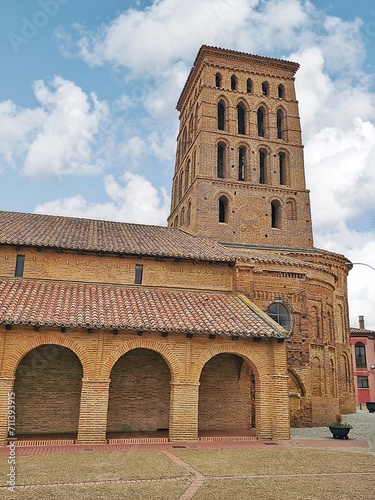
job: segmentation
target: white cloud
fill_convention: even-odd
[[[159,192],[150,182],[143,177],[128,171],[124,173],[120,182],[115,179],[111,174],[104,179],[104,188],[109,200],[107,203],[93,203],[88,201],[80,195],[72,197],[44,203],[37,206],[34,211],[36,213],[67,216],[72,216],[139,223],[155,225],[166,225],[167,217],[169,213],[170,205],[170,200],[166,193],[165,189],[161,188]]]
[[[34,94],[40,106],[30,109],[20,108],[10,101],[0,103],[0,117],[2,124],[0,135],[0,154],[7,165],[21,164],[26,175],[34,177],[52,177],[67,174],[89,174],[96,173],[100,170],[100,166],[94,156],[93,152],[100,128],[108,115],[108,107],[106,103],[98,101],[94,94],[88,96],[75,83],[55,76],[49,86],[41,80],[34,83]]]

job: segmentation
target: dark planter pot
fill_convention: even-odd
[[[352,429],[349,427],[340,427],[329,426],[329,428],[332,434],[335,439],[349,439],[348,437],[349,431]]]
[[[371,413],[375,413],[375,402],[366,402],[366,406],[369,412]]]

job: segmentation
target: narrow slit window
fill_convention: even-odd
[[[220,101],[218,104],[217,114],[218,124],[218,129],[220,130],[224,130],[225,128],[225,105],[223,101]]]
[[[228,201],[226,197],[225,196],[221,196],[219,200],[219,222],[222,223],[226,223],[227,221]]]
[[[265,150],[260,150],[259,155],[259,183],[262,184],[266,184],[267,180],[266,175],[266,158],[267,154]]]
[[[246,152],[246,148],[244,147],[240,147],[238,151],[239,152],[238,167],[238,180],[242,180],[241,181],[245,180],[245,164]]]
[[[142,284],[143,276],[143,265],[136,265],[135,268],[135,284]]]
[[[224,178],[224,172],[225,152],[225,144],[221,143],[219,143],[217,147],[217,177],[220,178]]]
[[[257,112],[257,122],[258,136],[263,137],[265,136],[265,111],[263,107],[260,107]]]
[[[238,134],[245,134],[245,109],[240,103],[237,107],[237,112],[238,130]]]
[[[24,268],[25,256],[23,255],[17,255],[16,259],[15,274],[16,277],[22,277],[24,272]]]
[[[280,153],[279,154],[279,175],[280,183],[281,185],[285,185],[287,184],[286,165],[286,154],[282,152]]]
[[[277,138],[280,139],[284,139],[284,113],[280,108],[277,112]]]
[[[279,201],[278,200],[274,200],[271,204],[271,227],[276,229],[280,229],[281,225],[281,206]]]

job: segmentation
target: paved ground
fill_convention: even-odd
[[[375,415],[364,411],[344,418],[354,426],[349,441],[332,439],[328,428],[292,429],[292,440],[285,442],[225,442],[181,444],[125,445],[99,446],[28,447],[16,449],[15,462],[15,492],[8,490],[12,464],[7,463],[12,456],[9,448],[0,449],[0,499],[41,500],[51,499],[88,500],[102,499],[159,500],[225,500],[229,499],[274,500],[368,500],[375,499],[375,450],[371,447],[375,436]]]

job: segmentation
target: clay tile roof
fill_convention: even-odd
[[[244,296],[230,293],[198,292],[185,290],[157,289],[140,286],[130,286],[44,281],[10,278],[1,278],[0,283],[0,323],[5,324],[82,328],[98,328],[128,330],[159,331],[200,334],[233,335],[244,337],[269,337],[284,338],[289,335],[285,330]]]
[[[214,240],[209,238],[190,235],[181,230],[176,228],[76,218],[0,211],[0,244],[56,248],[86,251],[97,251],[136,255],[167,257],[226,262],[231,262],[235,259],[230,252]]]

